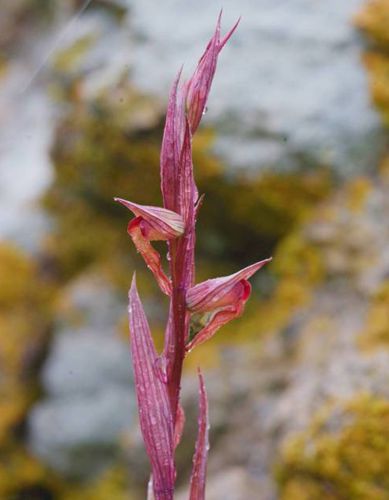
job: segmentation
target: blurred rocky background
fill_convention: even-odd
[[[206,196],[198,227],[198,280],[233,270],[273,254],[273,263],[254,280],[254,292],[244,317],[235,321],[189,357],[183,385],[183,401],[187,416],[187,430],[178,451],[179,499],[185,499],[195,435],[197,412],[196,365],[203,365],[208,388],[212,426],[207,499],[212,500],[323,500],[328,499],[389,500],[389,146],[389,0],[360,0],[313,2],[309,0],[224,0],[224,24],[226,29],[242,14],[242,23],[221,57],[208,111],[194,145],[196,180]],[[138,428],[128,345],[125,295],[135,268],[157,345],[161,345],[167,306],[126,236],[127,213],[111,201],[115,195],[149,204],[160,203],[158,161],[168,89],[180,64],[188,75],[212,32],[219,6],[207,1],[137,0],[2,0],[0,22],[0,500],[136,500],[144,498],[148,468]]]

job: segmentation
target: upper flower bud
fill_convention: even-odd
[[[191,127],[191,129],[193,135],[198,127],[205,109],[212,82],[216,68],[218,55],[239,24],[240,18],[223,39],[220,38],[221,18],[222,12],[220,12],[215,31],[207,46],[205,51],[200,59],[196,69],[191,79],[186,84],[186,106],[188,119]]]

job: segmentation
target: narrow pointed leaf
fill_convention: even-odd
[[[180,81],[181,71],[180,71],[172,87],[169,98],[161,150],[160,166],[161,176],[161,189],[165,208],[178,212],[179,172],[182,146],[185,130],[185,90],[179,85]]]
[[[205,51],[200,59],[197,67],[192,77],[186,84],[187,92],[186,105],[188,118],[190,123],[192,134],[194,134],[198,127],[205,109],[212,82],[215,72],[217,63],[217,59],[220,52],[237,27],[239,20],[224,38],[220,40],[221,13],[220,13],[214,34],[209,42]]]
[[[127,231],[132,239],[137,250],[142,256],[147,266],[153,274],[162,292],[169,296],[171,295],[172,289],[171,280],[166,275],[162,267],[160,254],[153,248],[147,236],[149,230],[148,223],[140,217],[137,217],[129,222]]]
[[[208,436],[209,432],[209,427],[208,404],[204,380],[200,371],[198,372],[199,380],[199,408],[198,431],[195,452],[193,459],[193,464],[190,482],[190,493],[189,500],[205,500],[206,475],[207,461],[209,446],[209,440]]]
[[[226,304],[225,297],[232,292],[231,291],[236,290],[236,285],[243,280],[247,280],[267,263],[271,261],[271,259],[266,259],[251,265],[236,273],[225,277],[210,279],[194,286],[188,291],[186,299],[189,310],[195,312],[211,311],[218,307]]]
[[[157,375],[155,369],[155,363],[157,356],[145,313],[138,294],[134,277],[129,296],[129,317],[131,336],[131,348],[140,425],[147,453],[151,463],[154,495],[156,500],[173,500],[173,495],[175,478],[173,428],[173,421],[166,386]]]

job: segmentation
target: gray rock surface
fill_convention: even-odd
[[[15,40],[0,78],[0,239],[11,240],[28,252],[37,253],[40,249],[42,239],[51,229],[50,221],[39,205],[39,200],[51,182],[53,173],[50,154],[57,118],[61,111],[61,105],[53,95],[51,84],[53,79],[51,68],[57,54],[82,38],[91,36],[97,39],[95,50],[91,50],[82,67],[82,72],[93,72],[90,92],[105,86],[113,85],[128,66],[128,33],[117,29],[117,24],[108,16],[92,13],[75,15],[70,7],[71,3],[59,2],[53,9],[54,17],[51,25],[35,26],[33,22],[17,32],[21,36]],[[22,2],[17,1],[14,9],[9,1],[9,12],[2,13],[1,29],[6,22],[13,26],[12,15]]]
[[[69,476],[84,477],[94,474],[111,462],[120,449],[120,441],[134,422],[135,412],[131,365],[129,349],[118,333],[118,324],[126,310],[126,306],[118,300],[112,290],[105,281],[95,276],[83,276],[66,290],[62,299],[62,308],[58,315],[57,326],[52,347],[42,372],[42,383],[47,395],[31,411],[29,421],[29,442],[34,453],[55,469]]]
[[[52,171],[49,154],[53,133],[53,117],[51,112],[49,99],[41,89],[34,89],[24,92],[23,88],[25,79],[29,77],[29,73],[19,62],[15,62],[9,70],[7,76],[0,81],[0,238],[12,240],[26,250],[32,252],[36,252],[43,236],[47,231],[49,226],[47,219],[37,205],[36,200],[47,187],[51,180]]]
[[[329,165],[341,176],[370,169],[377,155],[379,120],[371,108],[365,73],[360,60],[360,46],[358,35],[352,26],[352,17],[362,4],[362,0],[343,2],[331,0],[314,4],[308,0],[275,1],[271,0],[243,0],[239,2],[228,0],[223,3],[224,13],[223,26],[226,31],[241,14],[241,24],[221,57],[205,123],[216,124],[220,137],[215,147],[232,167],[250,167],[257,170],[268,166],[289,169],[308,162]],[[186,75],[203,50],[205,40],[209,38],[220,6],[204,0],[185,2],[169,0],[161,4],[154,0],[132,0],[129,25],[135,30],[134,44],[133,77],[137,85],[164,97],[173,77],[182,63],[187,63]]]

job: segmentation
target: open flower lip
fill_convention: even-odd
[[[172,292],[172,284],[170,279],[166,274],[162,266],[161,257],[158,251],[151,245],[150,240],[151,240],[150,235],[153,231],[145,220],[140,217],[136,217],[129,222],[127,229],[127,231],[133,241],[134,245],[143,258],[147,266],[153,274],[162,292],[167,295],[170,296]]]
[[[192,352],[193,348],[207,341],[214,336],[219,329],[234,319],[237,318],[243,313],[245,305],[251,293],[251,286],[248,280],[242,280],[234,286],[232,290],[220,299],[207,324],[185,345],[186,353]]]
[[[234,288],[242,281],[247,280],[266,264],[270,262],[273,258],[268,258],[247,267],[231,275],[223,277],[210,279],[196,285],[189,289],[186,298],[188,309],[192,312],[201,312],[210,311],[216,308],[223,297],[231,292],[234,293]]]

